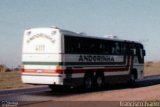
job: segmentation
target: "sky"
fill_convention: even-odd
[[[22,45],[23,33],[25,29],[37,27],[44,27],[57,26],[61,28],[77,32],[84,32],[90,35],[102,36],[109,35],[116,35],[118,38],[123,39],[138,41],[143,42],[146,52],[146,58],[145,56],[146,61],[160,61],[159,52],[160,54],[160,0],[0,0],[0,50],[0,63],[6,65],[10,67],[15,67],[22,64],[21,63],[22,49]]]

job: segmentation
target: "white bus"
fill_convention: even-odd
[[[96,37],[90,36],[83,34],[61,29],[56,27],[49,27],[47,28],[34,28],[26,30],[25,29],[23,42],[22,63],[22,71],[21,76],[23,83],[34,84],[44,84],[48,85],[52,89],[59,86],[77,86],[83,85],[86,89],[90,89],[93,87],[103,87],[105,83],[125,81],[127,82],[134,83],[135,80],[143,78],[144,65],[144,61],[145,51],[142,44],[138,42],[123,40],[116,39],[112,38]]]

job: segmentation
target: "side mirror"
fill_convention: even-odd
[[[146,52],[147,51],[143,50],[143,56],[146,56]]]

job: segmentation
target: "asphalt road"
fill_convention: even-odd
[[[10,90],[0,91],[0,106],[3,106],[5,104],[11,104],[16,105],[18,103],[19,106],[25,106],[32,105],[36,103],[41,104],[41,103],[46,104],[44,103],[48,104],[48,101],[65,101],[67,98],[68,97],[83,95],[88,95],[92,93],[102,92],[107,91],[118,90],[130,88],[137,88],[151,86],[155,85],[160,84],[160,75],[156,76],[148,76],[143,79],[144,80],[137,81],[135,86],[132,87],[125,84],[109,85],[111,86],[104,88],[106,89],[100,90],[94,90],[90,92],[86,92],[82,89],[72,89],[62,90],[59,92],[53,92],[46,86],[37,87],[31,88],[22,89]]]

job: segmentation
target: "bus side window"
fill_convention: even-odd
[[[79,38],[75,37],[72,37],[68,35],[66,36],[65,37],[65,53],[75,53],[73,54],[78,53],[79,53],[81,49],[81,46]]]
[[[99,53],[105,54],[105,46],[102,40],[99,44]]]
[[[105,53],[112,55],[114,53],[114,49],[112,43],[112,41],[107,41],[105,44]]]
[[[71,51],[72,50],[73,50],[71,46],[70,48],[71,43],[70,42],[70,37],[69,36],[65,36],[65,53],[70,53]]]
[[[121,54],[120,51],[120,46],[119,42],[114,42],[114,40],[111,44],[111,54],[116,55],[120,55]]]
[[[126,44],[125,43],[121,43],[121,55],[126,55]]]
[[[136,55],[136,49],[134,45],[135,44],[130,43],[132,44],[129,44],[128,49],[129,55],[134,56]]]
[[[121,54],[120,49],[120,43],[119,42],[115,42],[115,53],[116,55],[120,55]]]
[[[70,41],[71,46],[70,44],[71,49],[71,53],[75,53],[73,54],[78,53],[79,49],[79,47],[78,49],[79,43],[78,38],[74,37],[72,37]],[[75,42],[72,42],[73,41]]]
[[[91,40],[87,42],[91,42],[89,44],[89,51],[90,55],[92,53],[94,53],[95,48],[94,50],[95,45],[93,41],[94,40]]]

